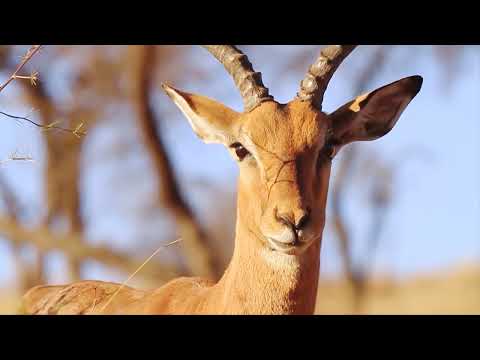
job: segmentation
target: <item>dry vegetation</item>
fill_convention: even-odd
[[[402,280],[395,281],[387,277],[370,280],[367,286],[363,313],[370,314],[480,314],[480,267],[471,265],[462,265],[447,270],[413,276]],[[347,281],[320,281],[319,294],[323,294],[317,305],[316,314],[345,314],[350,313],[352,306],[352,299]]]

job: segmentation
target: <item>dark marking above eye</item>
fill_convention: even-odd
[[[241,144],[242,143],[237,142],[232,144],[229,147],[234,149],[239,161],[241,161],[251,153]]]

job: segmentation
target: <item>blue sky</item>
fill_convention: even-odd
[[[457,75],[446,89],[442,70],[434,61],[429,47],[416,46],[417,60],[410,62],[406,48],[398,46],[385,68],[372,81],[367,91],[404,77],[417,74],[424,77],[423,89],[406,110],[393,131],[380,140],[360,144],[362,151],[375,153],[387,164],[397,164],[407,156],[395,179],[396,190],[392,207],[388,215],[375,264],[375,270],[401,276],[408,273],[433,270],[464,261],[478,261],[480,256],[480,79],[480,49],[469,49],[462,61]],[[136,250],[142,241],[142,256],[146,257],[163,242],[175,237],[168,214],[156,207],[151,195],[155,190],[155,180],[128,109],[122,109],[89,136],[84,158],[87,169],[82,180],[88,239],[93,242],[106,242],[119,249]],[[207,223],[212,220],[205,214],[215,189],[221,189],[226,194],[224,198],[232,204],[237,169],[227,152],[219,145],[206,145],[196,138],[179,112],[160,91],[154,98],[164,119],[162,127],[182,185],[200,218]],[[0,159],[7,158],[13,152],[28,153],[36,159],[33,163],[7,163],[0,166],[33,217],[42,213],[42,139],[38,129],[6,119],[2,119]],[[278,101],[287,102],[293,97],[304,73],[296,70],[285,72],[282,64],[299,48],[295,46],[259,46],[252,49],[250,60],[263,75],[264,82]],[[240,97],[222,67],[203,50],[195,47],[185,52],[191,65],[213,75],[206,81],[198,78],[186,79],[175,85],[187,91],[197,92],[217,99],[237,110],[241,109]],[[362,46],[348,58],[332,80],[325,99],[325,111],[331,111],[351,99],[351,79],[356,76],[371,48]],[[347,211],[355,238],[355,255],[362,253],[369,216],[361,187],[349,189],[351,199]],[[325,229],[322,256],[322,273],[335,275],[339,268],[336,244],[331,229]],[[12,85],[0,99],[1,110],[23,115],[29,111],[16,101],[17,89]],[[6,241],[0,241],[0,284],[12,279],[13,267]],[[88,277],[119,281],[125,277],[92,265]],[[62,258],[54,255],[51,262],[52,281],[62,281]],[[123,150],[121,158],[108,154],[119,145]]]

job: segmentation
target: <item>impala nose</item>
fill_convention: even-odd
[[[283,224],[289,227],[296,232],[305,228],[308,224],[310,220],[310,210],[307,208],[306,210],[302,210],[295,212],[297,213],[292,212],[286,213],[277,213],[277,220]]]
[[[308,208],[307,210],[303,216],[299,218],[297,222],[295,225],[296,230],[301,230],[303,229],[309,224],[310,220],[310,212]]]

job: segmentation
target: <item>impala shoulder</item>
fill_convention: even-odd
[[[52,286],[37,286],[29,290],[23,297],[21,310],[23,314],[52,315],[79,315],[93,313],[101,307],[119,288],[120,284],[98,281],[80,281],[73,284]],[[120,298],[125,297],[124,294],[134,291],[132,288],[124,287],[119,295]]]
[[[215,283],[213,281],[197,277],[182,277],[172,280],[161,287],[153,291],[145,302],[144,314],[192,314],[201,313],[205,303],[206,295]]]
[[[168,292],[172,292],[193,290],[197,289],[199,290],[209,288],[215,284],[214,281],[199,277],[182,277],[171,280],[163,286],[153,292],[153,295]]]
[[[30,315],[42,313],[45,309],[47,305],[55,294],[60,291],[66,286],[62,285],[54,286],[43,285],[39,285],[32,288],[25,293],[22,298],[21,303],[21,307],[19,311],[20,314]]]

